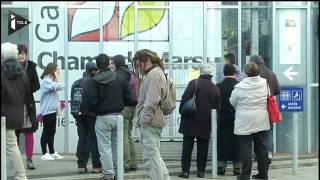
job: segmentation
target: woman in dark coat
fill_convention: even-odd
[[[18,143],[19,145],[19,139],[20,133],[24,133],[25,135],[25,144],[27,160],[27,168],[30,169],[35,169],[35,167],[32,161],[33,152],[34,144],[34,139],[33,134],[38,128],[38,123],[36,119],[36,111],[35,102],[34,98],[33,93],[40,89],[40,85],[38,75],[36,69],[37,65],[33,62],[29,60],[27,60],[27,49],[25,45],[18,45],[18,59],[20,63],[24,68],[25,69],[29,79],[30,85],[30,93],[28,96],[28,101],[26,105],[26,108],[24,124],[23,129],[17,129],[16,132]]]
[[[221,98],[221,107],[219,111],[218,110],[217,146],[218,171],[218,175],[225,175],[225,169],[227,165],[227,161],[233,161],[233,175],[240,175],[241,171],[241,161],[239,156],[239,152],[236,137],[233,132],[234,130],[235,111],[233,107],[230,103],[229,100],[231,93],[235,86],[238,82],[235,75],[236,73],[236,68],[231,64],[225,64],[223,71],[224,75],[224,80],[220,83],[217,84],[218,89],[219,87]]]
[[[219,109],[220,105],[220,95],[219,90],[216,86],[211,80],[212,76],[212,67],[208,64],[203,64],[200,68],[200,75],[198,79],[190,81],[182,97],[180,106],[178,111],[180,112],[182,105],[193,96],[194,91],[196,91],[196,111],[190,116],[182,116],[180,124],[179,132],[183,134],[183,143],[181,161],[182,168],[182,172],[178,176],[183,178],[187,178],[189,177],[191,158],[195,137],[197,140],[197,176],[203,178],[206,167],[207,158],[208,152],[209,141],[211,132],[211,109]],[[195,86],[197,80],[197,88]]]

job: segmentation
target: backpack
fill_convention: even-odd
[[[71,109],[70,111],[74,118],[77,118],[88,113],[88,108],[84,94],[84,84],[83,79],[78,79],[80,80],[76,80],[72,85],[71,90],[71,99],[70,103]]]
[[[164,115],[168,115],[172,113],[176,107],[176,89],[173,83],[173,81],[166,76],[166,92],[167,92],[164,98],[162,99],[161,100],[160,105]]]
[[[129,87],[131,94],[131,99],[133,102],[137,102],[138,100],[138,92],[139,80],[137,76],[132,72],[131,71],[131,76],[129,82]]]

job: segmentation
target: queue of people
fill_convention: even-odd
[[[92,161],[92,173],[102,173],[102,179],[109,180],[116,179],[117,165],[117,121],[124,120],[124,148],[124,165],[125,172],[136,171],[138,167],[136,149],[131,134],[134,126],[139,127],[142,146],[142,152],[148,175],[152,180],[170,180],[169,172],[160,154],[160,142],[162,130],[167,124],[162,102],[169,94],[168,81],[163,62],[155,52],[147,49],[136,51],[133,61],[133,70],[129,70],[123,55],[116,55],[111,58],[105,54],[99,54],[96,59],[96,63],[91,62],[87,63],[83,77],[74,82],[71,89],[71,113],[76,120],[77,130],[79,139],[76,154],[79,173],[84,173],[88,171],[87,165],[90,153]],[[268,179],[268,170],[272,155],[272,125],[269,121],[266,103],[269,85],[272,95],[277,95],[279,91],[279,83],[274,73],[266,67],[261,56],[251,56],[251,62],[245,66],[245,75],[240,72],[235,65],[233,54],[227,54],[223,72],[223,80],[215,85],[212,81],[212,67],[208,64],[202,64],[200,68],[200,76],[190,82],[183,94],[179,109],[194,95],[196,108],[195,112],[189,116],[182,115],[179,131],[183,136],[181,163],[182,172],[177,176],[184,178],[189,178],[192,153],[195,139],[197,143],[197,177],[204,178],[206,167],[211,129],[211,109],[217,109],[218,117],[217,139],[218,143],[218,175],[224,175],[228,160],[233,162],[233,174],[240,180],[250,179],[252,166],[252,143],[256,154],[258,166],[258,174],[251,176],[255,179]],[[54,148],[54,138],[56,130],[56,122],[60,107],[58,92],[64,88],[64,84],[60,81],[60,74],[58,65],[50,62],[45,68],[41,76],[41,84],[35,69],[36,64],[27,59],[27,48],[23,45],[17,46],[11,43],[2,43],[1,48],[1,86],[2,106],[1,115],[7,117],[7,154],[10,168],[16,179],[26,179],[26,175],[18,146],[20,132],[25,134],[27,163],[27,169],[35,169],[32,159],[34,142],[33,134],[38,128],[38,121],[42,118],[43,128],[41,138],[42,160],[52,160],[64,158]],[[37,118],[33,93],[40,89],[40,112]]]

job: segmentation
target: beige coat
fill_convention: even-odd
[[[156,127],[164,127],[167,125],[167,121],[160,107],[160,101],[166,93],[166,78],[161,68],[155,66],[142,80],[139,90],[138,104],[137,104],[135,117],[137,122],[137,126],[143,126],[148,125]]]

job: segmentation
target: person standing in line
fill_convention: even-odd
[[[266,67],[265,63],[262,57],[258,55],[255,55],[250,58],[250,62],[253,62],[257,64],[260,72],[260,77],[265,78],[270,88],[270,95],[272,96],[276,96],[280,94],[280,87],[279,82],[275,73],[271,71],[268,67]],[[273,125],[274,124],[270,123],[270,130],[268,130],[268,141],[267,145],[268,149],[268,163],[271,164],[273,156],[273,149],[274,145],[273,140]]]
[[[34,144],[34,138],[33,134],[38,128],[38,122],[36,119],[36,108],[33,93],[40,89],[40,85],[38,75],[36,69],[37,64],[29,60],[27,60],[27,56],[28,52],[26,45],[20,44],[18,46],[18,59],[20,63],[24,68],[25,69],[29,79],[30,83],[30,91],[28,97],[29,98],[26,112],[27,114],[24,125],[24,129],[17,129],[16,131],[17,141],[19,145],[19,141],[20,133],[24,133],[25,137],[25,145],[27,160],[26,159],[27,168],[32,170],[36,168],[35,167],[32,160]]]
[[[74,82],[71,89],[71,99],[76,98],[73,91],[77,91],[73,87],[77,88],[82,88],[82,97],[81,95],[82,100],[78,114],[72,113],[72,114],[76,121],[77,130],[79,139],[78,142],[76,155],[78,159],[77,163],[78,165],[78,173],[84,173],[88,172],[87,165],[90,153],[91,153],[92,165],[92,173],[102,173],[100,158],[95,130],[96,114],[93,112],[88,111],[88,105],[86,101],[87,81],[94,77],[99,69],[96,64],[92,62],[88,62],[85,68],[85,72],[83,73],[83,77]]]
[[[120,76],[115,72],[110,69],[110,61],[109,57],[105,54],[99,54],[96,60],[97,68],[98,66],[99,71],[95,76],[87,81],[87,93],[86,97],[88,103],[89,111],[95,112],[97,116],[95,127],[98,144],[98,147],[100,155],[100,159],[102,166],[102,179],[107,180],[111,180],[116,179],[117,165],[117,121],[124,119],[121,113],[125,105],[130,105],[131,102],[130,91],[128,87],[128,82],[121,76]]]
[[[234,127],[234,135],[236,133],[239,144],[240,152],[240,156],[242,163],[242,174],[236,177],[239,180],[249,180],[250,178],[252,167],[252,141],[254,145],[254,151],[257,157],[257,164],[258,174],[252,176],[253,179],[268,179],[268,170],[269,166],[268,162],[267,139],[267,132],[270,128],[269,119],[267,108],[267,96],[268,94],[267,81],[259,76],[259,70],[256,64],[250,61],[245,67],[245,72],[247,77],[235,85],[230,97],[230,104],[236,109]]]
[[[125,57],[122,55],[116,55],[111,58],[111,66],[113,66],[117,74],[118,74],[124,78],[128,83],[130,88],[132,102],[135,103],[131,106],[125,106],[123,112],[122,110],[122,114],[124,119],[124,127],[123,125],[124,133],[124,142],[123,140],[124,148],[124,168],[125,172],[134,171],[136,171],[138,166],[137,160],[136,149],[132,136],[133,122],[134,115],[137,102],[137,98],[136,97],[138,82],[134,73],[130,71],[128,67],[125,63]]]
[[[20,151],[17,144],[17,138],[15,134],[15,129],[20,129],[24,126],[25,112],[29,94],[30,89],[30,85],[28,77],[25,71],[18,61],[18,52],[17,45],[7,42],[1,44],[1,117],[6,117],[6,142],[7,170],[9,176],[13,175],[15,180],[27,180],[27,178]]]
[[[54,138],[56,130],[57,112],[59,108],[59,102],[58,91],[62,90],[64,86],[60,81],[60,74],[59,69],[57,65],[53,63],[49,63],[45,68],[43,73],[41,76],[42,81],[40,85],[40,113],[43,117],[43,129],[41,137],[41,143],[42,155],[41,160],[49,160],[62,159],[63,157],[57,153],[54,149]],[[47,144],[49,148],[49,153],[47,153]]]
[[[241,161],[239,155],[239,147],[237,137],[233,134],[234,128],[235,113],[235,109],[231,105],[229,100],[231,93],[235,86],[238,82],[235,76],[236,72],[236,68],[231,64],[225,64],[223,69],[224,75],[224,80],[216,85],[219,89],[221,97],[221,107],[218,112],[217,135],[217,148],[218,170],[218,175],[225,175],[225,169],[227,166],[227,161],[233,161],[233,175],[241,175]]]
[[[242,73],[241,71],[235,63],[236,61],[235,62],[235,58],[234,54],[230,53],[229,53],[225,55],[224,56],[224,64],[230,64],[234,65],[235,69],[236,67],[236,72],[235,76],[237,81],[239,82],[245,78],[246,77],[245,73]]]
[[[195,94],[195,98],[196,110],[192,115],[188,116],[182,115],[180,125],[179,131],[183,136],[183,143],[181,159],[182,172],[177,176],[183,178],[189,178],[191,159],[194,143],[195,137],[197,140],[197,177],[204,178],[205,171],[206,167],[209,144],[209,141],[211,133],[211,110],[215,109],[219,110],[220,106],[220,94],[219,90],[215,84],[211,81],[212,75],[212,66],[208,64],[202,64],[200,67],[200,74],[199,78],[190,81],[185,91],[182,96],[180,105],[179,109],[179,113],[184,103],[191,99]]]
[[[166,77],[164,71],[164,66],[161,60],[155,52],[145,49],[136,52],[134,56],[134,65],[135,71],[141,79],[141,82],[138,95],[138,102],[135,115],[135,120],[140,131],[140,136],[142,144],[142,151],[147,170],[148,176],[153,180],[169,180],[170,178],[168,170],[160,154],[160,141],[163,128],[168,124],[160,106],[160,102],[168,92],[166,85]]]

